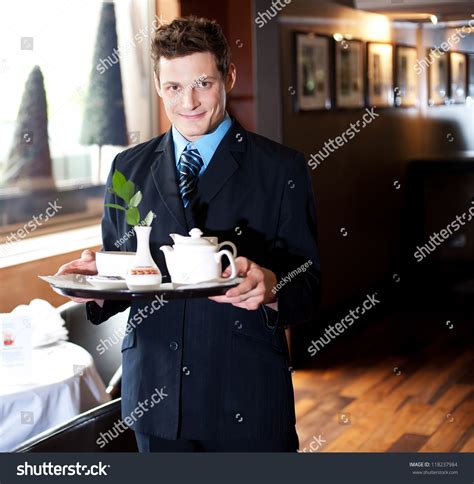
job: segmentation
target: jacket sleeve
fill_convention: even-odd
[[[278,305],[278,312],[268,307],[264,308],[275,329],[280,326],[287,326],[315,320],[321,299],[320,262],[317,239],[316,210],[311,181],[306,161],[302,153],[298,153],[292,163],[285,178],[281,203],[277,235],[272,244],[269,267],[276,274],[277,284],[273,289],[276,294]]]
[[[104,201],[104,209],[101,223],[102,235],[102,251],[109,251],[117,250],[115,243],[124,235],[119,233],[117,215],[118,210],[110,208],[105,206],[106,203],[111,203],[120,204],[115,195],[110,193],[108,188],[112,186],[112,176],[115,170],[116,163],[120,154],[115,157],[107,180]],[[94,302],[90,302],[86,303],[86,309],[87,319],[96,325],[108,320],[112,316],[127,309],[130,305],[130,301],[115,301],[105,300],[102,308]]]

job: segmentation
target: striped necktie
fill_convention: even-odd
[[[181,156],[177,167],[178,173],[179,189],[183,202],[185,208],[190,201],[190,197],[196,186],[198,181],[198,176],[202,166],[203,166],[203,161],[197,149],[192,147],[190,142],[186,147]]]

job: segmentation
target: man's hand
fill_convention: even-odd
[[[209,297],[210,300],[221,303],[230,303],[237,307],[244,308],[250,310],[255,310],[259,308],[261,304],[271,303],[276,301],[276,296],[270,291],[277,283],[276,275],[268,269],[264,268],[244,257],[237,257],[235,261],[237,269],[237,275],[246,278],[237,286],[228,290],[225,295]],[[230,266],[223,272],[222,277],[228,277],[231,272]]]
[[[59,269],[55,275],[78,274],[93,275],[97,274],[97,270],[95,258],[95,252],[88,250],[84,250],[81,255],[81,258],[70,262],[63,265]],[[95,301],[99,306],[103,307],[104,300],[96,300],[92,299],[76,298],[70,297],[70,299],[78,303],[83,303],[91,301]]]

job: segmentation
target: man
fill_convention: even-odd
[[[114,160],[107,184],[111,185],[111,174],[118,169],[134,182],[144,196],[139,208],[143,215],[152,209],[157,216],[153,223],[150,244],[152,255],[163,273],[169,275],[160,246],[171,243],[170,232],[185,235],[194,227],[200,228],[205,235],[235,242],[239,253],[236,262],[239,275],[245,280],[221,296],[197,299],[167,301],[147,317],[149,301],[132,300],[128,330],[123,341],[122,417],[131,416],[140,451],[297,451],[298,439],[295,429],[294,399],[284,326],[314,319],[320,295],[319,258],[316,242],[316,217],[311,185],[305,160],[302,154],[246,130],[226,113],[226,97],[236,81],[236,66],[230,62],[230,49],[219,25],[209,20],[189,16],[158,28],[152,47],[155,69],[155,85],[173,127],[167,133],[120,153]],[[105,208],[102,222],[103,250],[115,250],[114,243],[129,230],[122,211]],[[95,324],[101,323],[131,303],[114,301],[87,301],[88,318]],[[60,268],[59,273],[96,273],[95,255],[86,250],[81,258]],[[136,241],[132,237],[121,250],[136,250]],[[129,327],[136,314],[144,315],[142,323]],[[114,195],[106,193],[106,203],[118,203]],[[150,398],[159,392],[158,404],[150,406]],[[184,167],[193,162],[196,177]]]

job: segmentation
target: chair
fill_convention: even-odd
[[[63,424],[40,434],[24,442],[12,451],[17,453],[50,452],[138,452],[134,433],[129,428],[119,431],[113,426],[121,417],[121,399],[118,398],[75,417]],[[102,437],[102,441],[97,442]]]
[[[92,356],[98,372],[112,397],[119,395],[121,368],[121,345],[129,313],[129,309],[113,316],[108,321],[98,325],[94,325],[87,320],[86,313],[85,304],[79,304],[71,301],[62,305],[57,308],[61,316],[65,321],[65,325],[69,332],[69,340],[74,343],[86,349]]]
[[[115,399],[121,396],[121,389],[122,369],[122,365],[120,365],[120,366],[112,377],[108,384],[106,388],[106,392],[110,395],[111,399]]]

